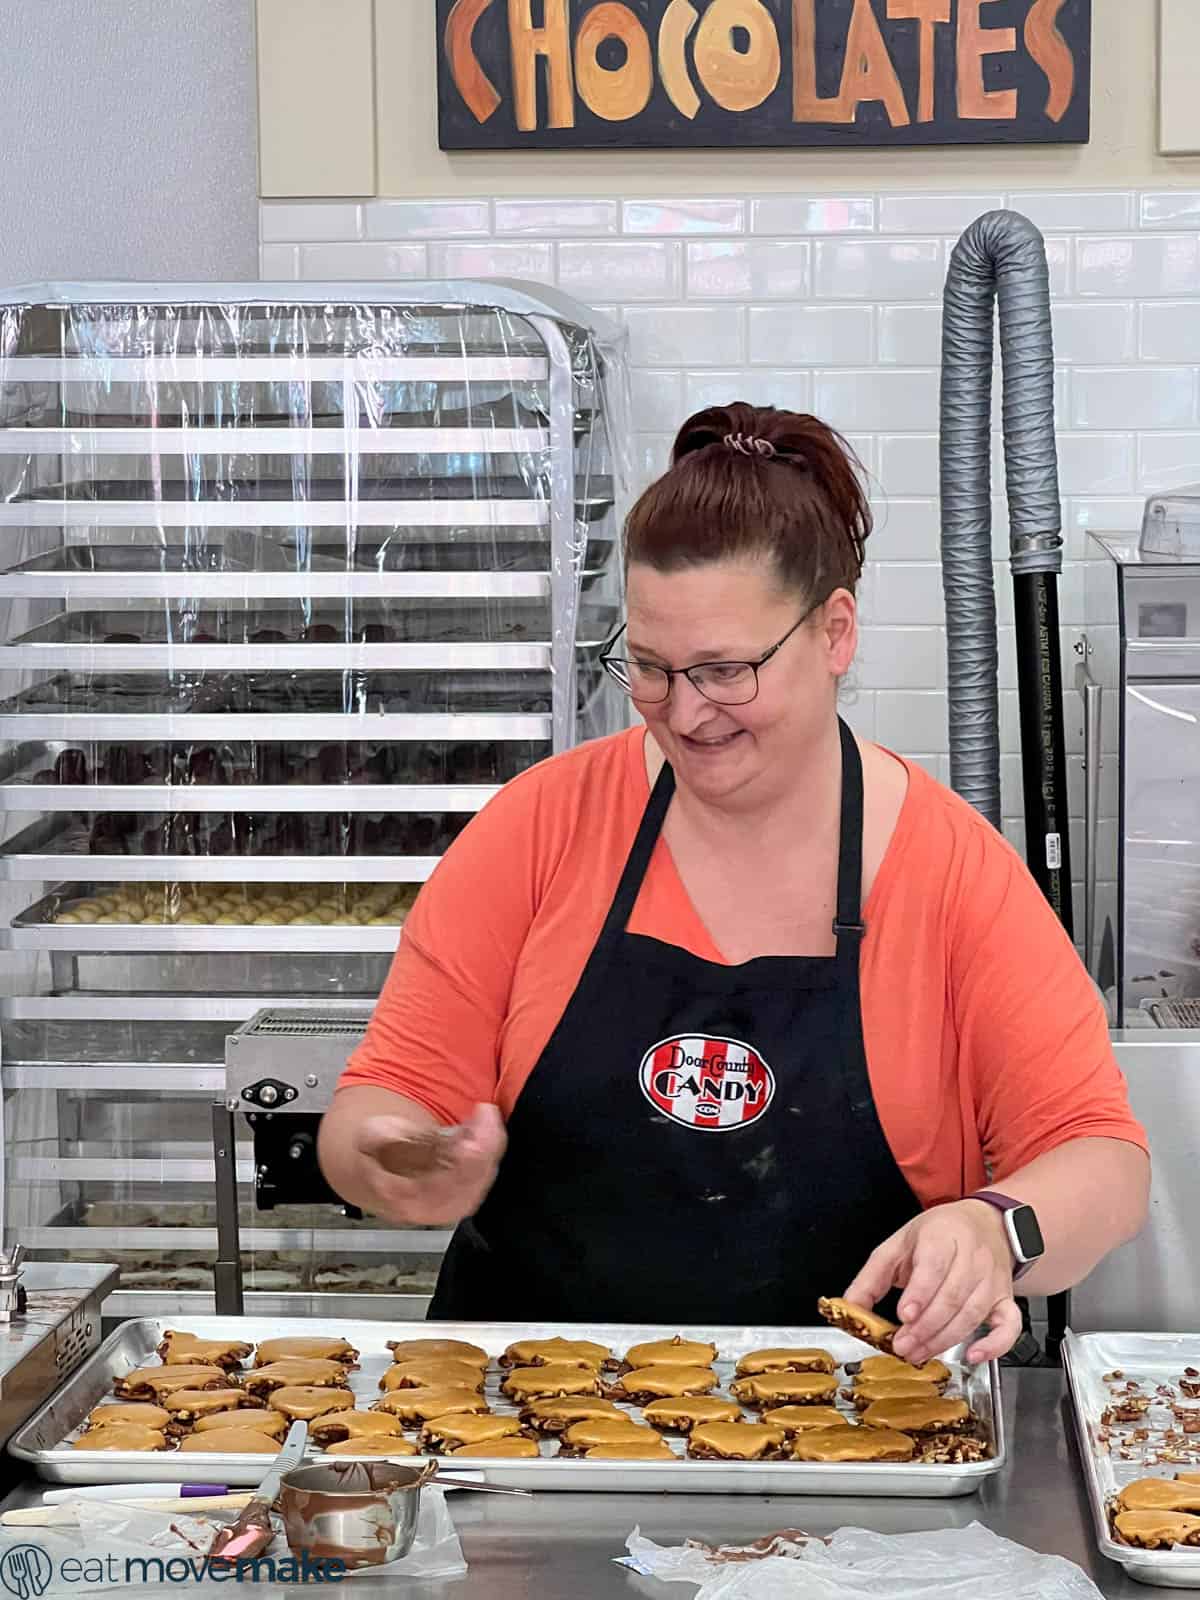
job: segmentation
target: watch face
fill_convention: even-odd
[[[1027,1205],[1014,1208],[1009,1215],[1023,1259],[1027,1261],[1036,1260],[1044,1254],[1045,1249],[1043,1237],[1033,1208]]]

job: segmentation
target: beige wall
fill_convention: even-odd
[[[1059,188],[1184,183],[1200,177],[1200,157],[1160,158],[1156,153],[1156,0],[1094,0],[1092,142],[1086,146],[941,148],[922,151],[792,151],[514,152],[446,154],[437,148],[435,59],[436,35],[433,0],[375,0],[377,45],[378,193],[393,196],[721,193],[726,190],[835,191],[839,190],[1045,186]]]

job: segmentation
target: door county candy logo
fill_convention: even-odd
[[[98,1587],[129,1588],[138,1594],[151,1584],[203,1584],[220,1581],[244,1583],[297,1584],[340,1583],[346,1575],[345,1563],[337,1559],[310,1559],[306,1552],[300,1556],[262,1557],[209,1567],[208,1557],[200,1555],[150,1558],[89,1555],[58,1560],[56,1592],[76,1586],[89,1591]],[[0,1554],[0,1586],[19,1600],[36,1600],[46,1592],[56,1575],[56,1563],[44,1548],[33,1543],[12,1546]]]
[[[677,1036],[655,1043],[642,1059],[639,1075],[641,1089],[650,1103],[678,1124],[700,1131],[726,1132],[749,1125],[764,1114],[774,1097],[776,1082],[771,1068],[752,1047],[737,1039]]]

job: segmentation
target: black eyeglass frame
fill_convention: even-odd
[[[684,676],[703,697],[716,704],[748,704],[758,697],[759,689],[759,671],[824,602],[818,601],[808,608],[780,639],[756,660],[729,661],[723,660],[698,663],[691,667],[671,669],[652,663],[642,663],[630,658],[616,657],[611,652],[628,625],[623,623],[611,640],[603,646],[599,657],[601,665],[626,693],[646,704],[663,704],[670,696],[674,676]],[[748,667],[754,673],[754,691],[747,699],[734,701],[716,700],[691,675],[714,668]],[[652,700],[634,694],[630,682],[623,680],[618,671],[617,663],[636,667],[644,671],[648,667],[665,675],[667,682],[666,691],[662,696]]]

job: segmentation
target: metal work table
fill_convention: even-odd
[[[801,1497],[546,1494],[527,1499],[459,1493],[448,1498],[470,1570],[464,1580],[403,1584],[406,1600],[517,1600],[535,1593],[543,1600],[591,1600],[595,1596],[641,1595],[663,1600],[668,1591],[658,1582],[613,1565],[634,1525],[655,1542],[671,1546],[690,1536],[713,1542],[741,1542],[783,1527],[798,1526],[821,1535],[851,1523],[888,1533],[963,1527],[975,1520],[1034,1549],[1071,1558],[1091,1576],[1107,1600],[1126,1600],[1149,1592],[1101,1557],[1095,1548],[1070,1419],[1064,1407],[1062,1374],[1051,1370],[1011,1370],[1004,1373],[1005,1407],[1011,1458],[1009,1466],[978,1495],[957,1500],[824,1499]],[[5,1498],[2,1509],[39,1503],[41,1484],[26,1479]],[[259,1600],[295,1594],[295,1586],[254,1585]]]

